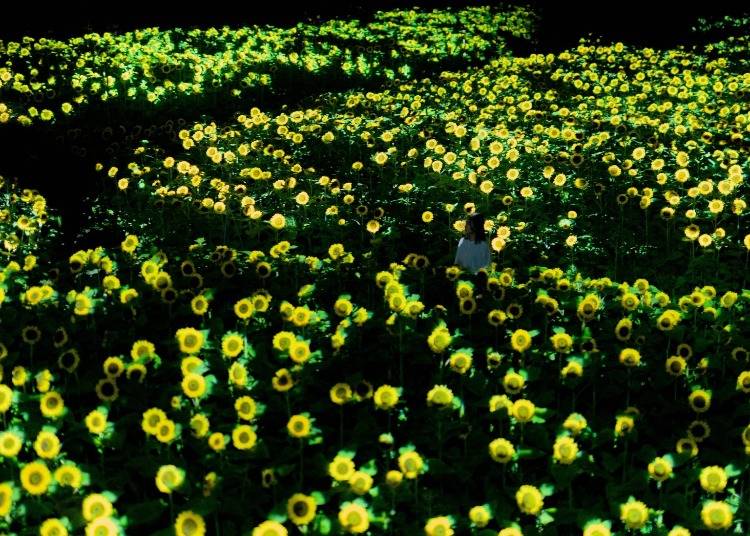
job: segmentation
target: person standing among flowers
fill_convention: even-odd
[[[487,241],[484,225],[485,220],[482,214],[475,212],[468,217],[466,222],[464,231],[465,235],[459,241],[454,263],[470,271],[472,274],[477,275],[481,268],[488,268],[491,261],[490,247]]]

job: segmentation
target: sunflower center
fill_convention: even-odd
[[[627,518],[630,523],[636,523],[640,522],[641,517],[640,512],[636,509],[630,509],[627,514]]]
[[[347,521],[348,525],[352,526],[356,526],[360,524],[361,520],[361,517],[359,513],[355,511],[352,511],[348,513],[347,517]]]
[[[197,532],[198,528],[198,524],[192,519],[188,518],[183,522],[182,529],[183,534],[189,536]]]

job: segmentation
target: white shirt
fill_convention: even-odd
[[[454,264],[460,265],[476,274],[480,268],[490,266],[491,258],[488,242],[484,241],[476,243],[466,237],[462,237],[459,242],[454,262]]]

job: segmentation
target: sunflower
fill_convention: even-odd
[[[28,378],[28,374],[26,368],[19,365],[14,367],[11,373],[12,375],[12,382],[14,386],[19,387],[23,387],[26,383]]]
[[[181,328],[177,330],[176,335],[179,345],[180,351],[187,354],[198,354],[204,343],[204,337],[202,332],[194,328],[187,327],[189,328]]]
[[[611,536],[611,531],[605,524],[595,522],[591,523],[591,522],[586,525],[584,529],[583,536]]]
[[[338,298],[334,304],[334,310],[337,315],[341,317],[346,317],[350,315],[353,309],[353,305],[349,299],[343,298]]]
[[[141,384],[145,378],[147,373],[147,369],[143,364],[137,363],[132,363],[127,366],[126,373],[126,377],[128,380],[135,379]]]
[[[397,389],[389,385],[381,385],[375,392],[373,398],[374,403],[377,408],[387,410],[395,407],[399,400],[399,393]]]
[[[352,391],[351,386],[347,383],[338,383],[332,387],[329,393],[331,401],[335,404],[342,405],[346,403],[352,399]]]
[[[289,350],[289,356],[295,363],[302,364],[306,362],[310,357],[310,351],[309,346],[307,341],[301,340],[296,340],[290,343]]]
[[[181,360],[180,365],[180,370],[183,375],[186,375],[190,373],[200,373],[205,369],[203,360],[197,356],[186,356]]]
[[[658,457],[648,464],[648,468],[649,477],[659,482],[666,480],[672,476],[673,472],[673,467],[671,462],[667,459],[663,457]]]
[[[632,332],[632,321],[628,318],[622,318],[617,324],[615,328],[615,335],[617,339],[624,342],[629,340]]]
[[[577,309],[577,316],[583,321],[589,321],[593,319],[595,315],[598,308],[599,304],[598,298],[589,295],[580,302]]]
[[[537,515],[541,510],[544,504],[543,497],[539,489],[531,485],[522,485],[516,492],[515,496],[517,504],[522,513],[533,515]]]
[[[549,337],[555,350],[560,353],[569,353],[573,346],[573,341],[572,337],[568,333],[561,332]]]
[[[256,266],[256,273],[260,278],[264,279],[270,276],[272,272],[271,265],[265,261],[260,261]]]
[[[53,344],[55,348],[59,348],[65,345],[69,340],[69,336],[65,328],[61,326],[56,329],[53,338]]]
[[[737,377],[736,389],[741,391],[745,393],[750,393],[750,371],[744,371]]]
[[[423,472],[424,464],[422,457],[415,451],[408,451],[401,454],[398,459],[399,468],[407,479],[415,479]]]
[[[680,356],[671,356],[666,360],[665,365],[666,372],[674,376],[678,376],[682,375],[686,367],[686,362],[684,358]]]
[[[464,351],[458,351],[453,353],[450,357],[449,363],[452,370],[460,374],[464,374],[471,368],[472,362],[472,358],[470,354]]]
[[[245,346],[245,340],[239,333],[233,332],[227,332],[222,338],[222,342],[221,346],[222,350],[222,354],[224,357],[231,358],[237,357],[243,350]]]
[[[41,340],[41,330],[36,326],[25,326],[22,330],[22,340],[26,343],[31,345],[35,344]]]
[[[12,508],[14,502],[13,498],[14,492],[14,488],[12,482],[4,482],[0,484],[0,516],[8,516]]]
[[[215,432],[210,435],[208,439],[208,443],[211,449],[217,452],[224,450],[227,443],[227,439],[225,435],[219,432]]]
[[[158,408],[150,408],[143,413],[141,426],[145,433],[152,435],[156,435],[159,425],[162,421],[168,419],[164,411]]]
[[[580,362],[574,359],[569,359],[566,366],[561,369],[561,376],[563,379],[578,378],[582,377],[583,373],[583,368]]]
[[[348,503],[343,506],[339,512],[338,519],[343,529],[347,532],[356,534],[366,532],[369,527],[369,515],[367,510],[359,504],[353,503]]]
[[[504,409],[508,417],[510,417],[513,404],[510,400],[507,395],[503,394],[504,395],[493,395],[490,399],[488,404],[490,413],[494,413]]]
[[[731,527],[733,519],[733,514],[729,505],[722,501],[710,501],[705,504],[701,511],[701,518],[705,526],[711,530],[719,530]]]
[[[489,443],[489,454],[494,461],[505,464],[512,460],[516,452],[512,443],[506,439],[502,438],[498,438]]]
[[[209,306],[209,302],[205,295],[200,294],[191,299],[191,309],[193,313],[199,316],[205,315],[208,310]]]
[[[517,351],[522,353],[531,347],[531,336],[529,332],[523,329],[518,329],[511,335],[511,345],[513,349]]]
[[[355,471],[348,480],[351,491],[361,496],[367,493],[372,488],[373,480],[369,474],[362,471]]]
[[[276,371],[272,380],[272,385],[275,390],[280,392],[284,392],[288,391],[293,387],[294,383],[293,379],[288,369],[283,368]]]
[[[519,399],[514,402],[511,409],[511,413],[515,420],[521,423],[530,422],[534,416],[536,408],[532,401],[525,399]]]
[[[207,416],[203,414],[195,414],[190,420],[190,427],[192,431],[192,435],[197,438],[203,438],[208,433],[210,425],[209,420]]]
[[[159,424],[156,431],[156,439],[162,443],[170,443],[176,436],[176,426],[175,422],[169,419],[163,419]]]
[[[287,428],[289,435],[296,438],[302,438],[306,437],[310,434],[311,426],[310,420],[306,415],[298,414],[292,416],[288,421]]]
[[[680,315],[677,311],[673,310],[665,310],[658,318],[656,324],[658,329],[662,331],[669,331],[673,329],[680,320]]]
[[[631,348],[625,348],[620,351],[619,358],[620,363],[630,367],[637,366],[640,362],[641,357],[640,353],[637,349]]]
[[[69,533],[67,528],[60,519],[54,518],[48,518],[43,522],[39,528],[39,532],[40,536],[67,536]],[[2,513],[2,509],[0,509],[0,516]]]
[[[287,536],[288,534],[286,527],[277,521],[265,521],[253,529],[252,536]]]
[[[20,470],[20,479],[23,487],[30,495],[38,495],[45,494],[51,482],[52,477],[49,470],[44,462],[40,460],[28,463]]]
[[[104,362],[102,367],[104,374],[111,378],[116,378],[120,376],[125,370],[125,366],[121,358],[116,356],[112,356],[107,358]]]
[[[735,360],[740,361],[738,360],[750,361],[750,352],[743,347],[734,347],[731,352],[731,357]]]
[[[700,420],[696,420],[691,422],[688,428],[687,432],[689,437],[697,443],[701,442],[709,437],[711,433],[711,429],[709,425],[706,421]]]
[[[232,433],[232,437],[233,445],[239,450],[248,450],[253,448],[257,441],[257,435],[250,425],[236,425]]]
[[[157,488],[161,493],[170,494],[184,483],[185,472],[184,470],[173,465],[161,465],[158,470],[155,479]]]
[[[182,378],[181,386],[183,391],[186,396],[193,399],[200,398],[205,395],[207,389],[206,378],[200,374],[192,373],[188,373]]]
[[[293,324],[297,327],[302,327],[307,326],[310,321],[312,317],[312,313],[307,306],[298,306],[293,309],[291,315],[291,320]],[[288,332],[280,332],[279,335],[282,333],[290,333]]]
[[[500,309],[496,309],[490,311],[487,316],[488,322],[491,326],[498,327],[504,323],[507,317],[506,313]]]
[[[199,514],[189,510],[179,513],[175,521],[175,528],[176,536],[204,536],[206,531],[204,518]]]
[[[446,385],[436,385],[427,393],[427,401],[428,405],[434,405],[443,408],[450,406],[452,404],[454,397],[453,392]]]
[[[107,424],[107,416],[102,412],[98,410],[93,410],[85,417],[85,423],[90,433],[96,435],[101,434],[105,431]]]
[[[718,466],[710,466],[702,469],[700,473],[699,480],[702,488],[709,493],[718,493],[724,491],[728,481],[727,475],[724,469]]]
[[[629,502],[620,505],[620,518],[628,529],[632,529],[636,530],[645,526],[649,516],[649,511],[646,505],[640,501],[631,500]]]
[[[692,392],[689,396],[688,401],[692,409],[697,413],[701,413],[705,412],[710,408],[711,404],[711,394],[705,390],[699,389]]]
[[[0,384],[0,413],[6,413],[10,408],[13,403],[14,395],[14,391],[10,387],[5,384]]]
[[[678,440],[675,449],[678,454],[688,452],[690,457],[694,457],[698,454],[699,450],[697,444],[695,440],[689,437],[683,437]]]
[[[487,507],[483,505],[479,505],[471,508],[469,512],[469,518],[473,525],[478,528],[482,528],[487,526],[492,516],[490,512]]]
[[[392,488],[396,488],[402,483],[403,479],[403,472],[396,470],[389,470],[386,474],[385,481],[388,486]]]
[[[290,520],[296,525],[306,525],[313,521],[316,515],[317,505],[313,497],[299,493],[295,493],[287,502],[287,513]]]
[[[629,415],[620,415],[616,417],[615,430],[615,436],[623,436],[629,433],[633,430],[635,423],[634,418]]]
[[[152,358],[155,354],[155,346],[150,342],[146,340],[139,340],[134,342],[131,349],[131,358],[136,361],[142,358]]]
[[[559,436],[556,440],[553,446],[553,459],[558,462],[565,465],[572,464],[575,460],[579,451],[579,448],[575,440],[568,436]]]
[[[115,520],[110,517],[98,517],[86,525],[85,532],[85,536],[117,536],[121,534],[120,527]]]
[[[341,482],[348,482],[349,478],[354,474],[355,470],[354,462],[348,457],[337,455],[332,462],[329,463],[328,470],[328,474],[335,480]]]
[[[0,456],[8,458],[15,458],[20,451],[23,445],[22,439],[16,432],[10,431],[0,432]]]
[[[588,425],[587,421],[581,414],[577,413],[571,413],[566,419],[563,424],[563,428],[567,430],[574,436],[579,435]]]
[[[119,389],[114,379],[106,378],[98,381],[95,388],[98,398],[103,401],[110,402],[116,400],[119,395]]]
[[[275,213],[269,220],[270,225],[276,230],[279,230],[285,227],[286,223],[286,219],[283,215],[279,213]]]
[[[444,326],[439,326],[434,328],[427,340],[431,350],[436,353],[443,353],[452,342],[452,337],[448,329]]]
[[[55,419],[61,416],[65,411],[65,405],[62,396],[58,393],[54,391],[49,391],[44,394],[40,400],[40,408],[41,412],[45,417]]]
[[[274,335],[273,340],[273,347],[280,351],[288,351],[291,344],[295,339],[294,333],[287,331],[280,331]]]
[[[427,536],[451,536],[454,534],[451,519],[445,516],[438,517],[434,517],[429,519],[424,527],[424,531]]]
[[[234,406],[238,414],[239,418],[244,420],[251,421],[255,417],[257,408],[254,399],[251,397],[246,395],[238,398],[235,402]]]
[[[235,303],[233,307],[234,312],[237,317],[243,320],[250,318],[254,312],[254,304],[250,299],[246,298],[242,298]]]

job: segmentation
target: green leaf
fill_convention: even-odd
[[[545,483],[540,486],[540,491],[544,497],[547,497],[553,494],[555,490],[554,485],[549,483]]]
[[[331,521],[326,515],[319,515],[316,519],[315,526],[315,534],[327,535],[331,533],[332,525]]]
[[[735,465],[730,463],[725,467],[725,471],[727,475],[729,478],[738,476],[742,474],[744,470],[740,468]]]
[[[546,525],[553,522],[554,521],[554,517],[548,513],[549,512],[545,510],[539,515],[538,520],[542,525]]]

